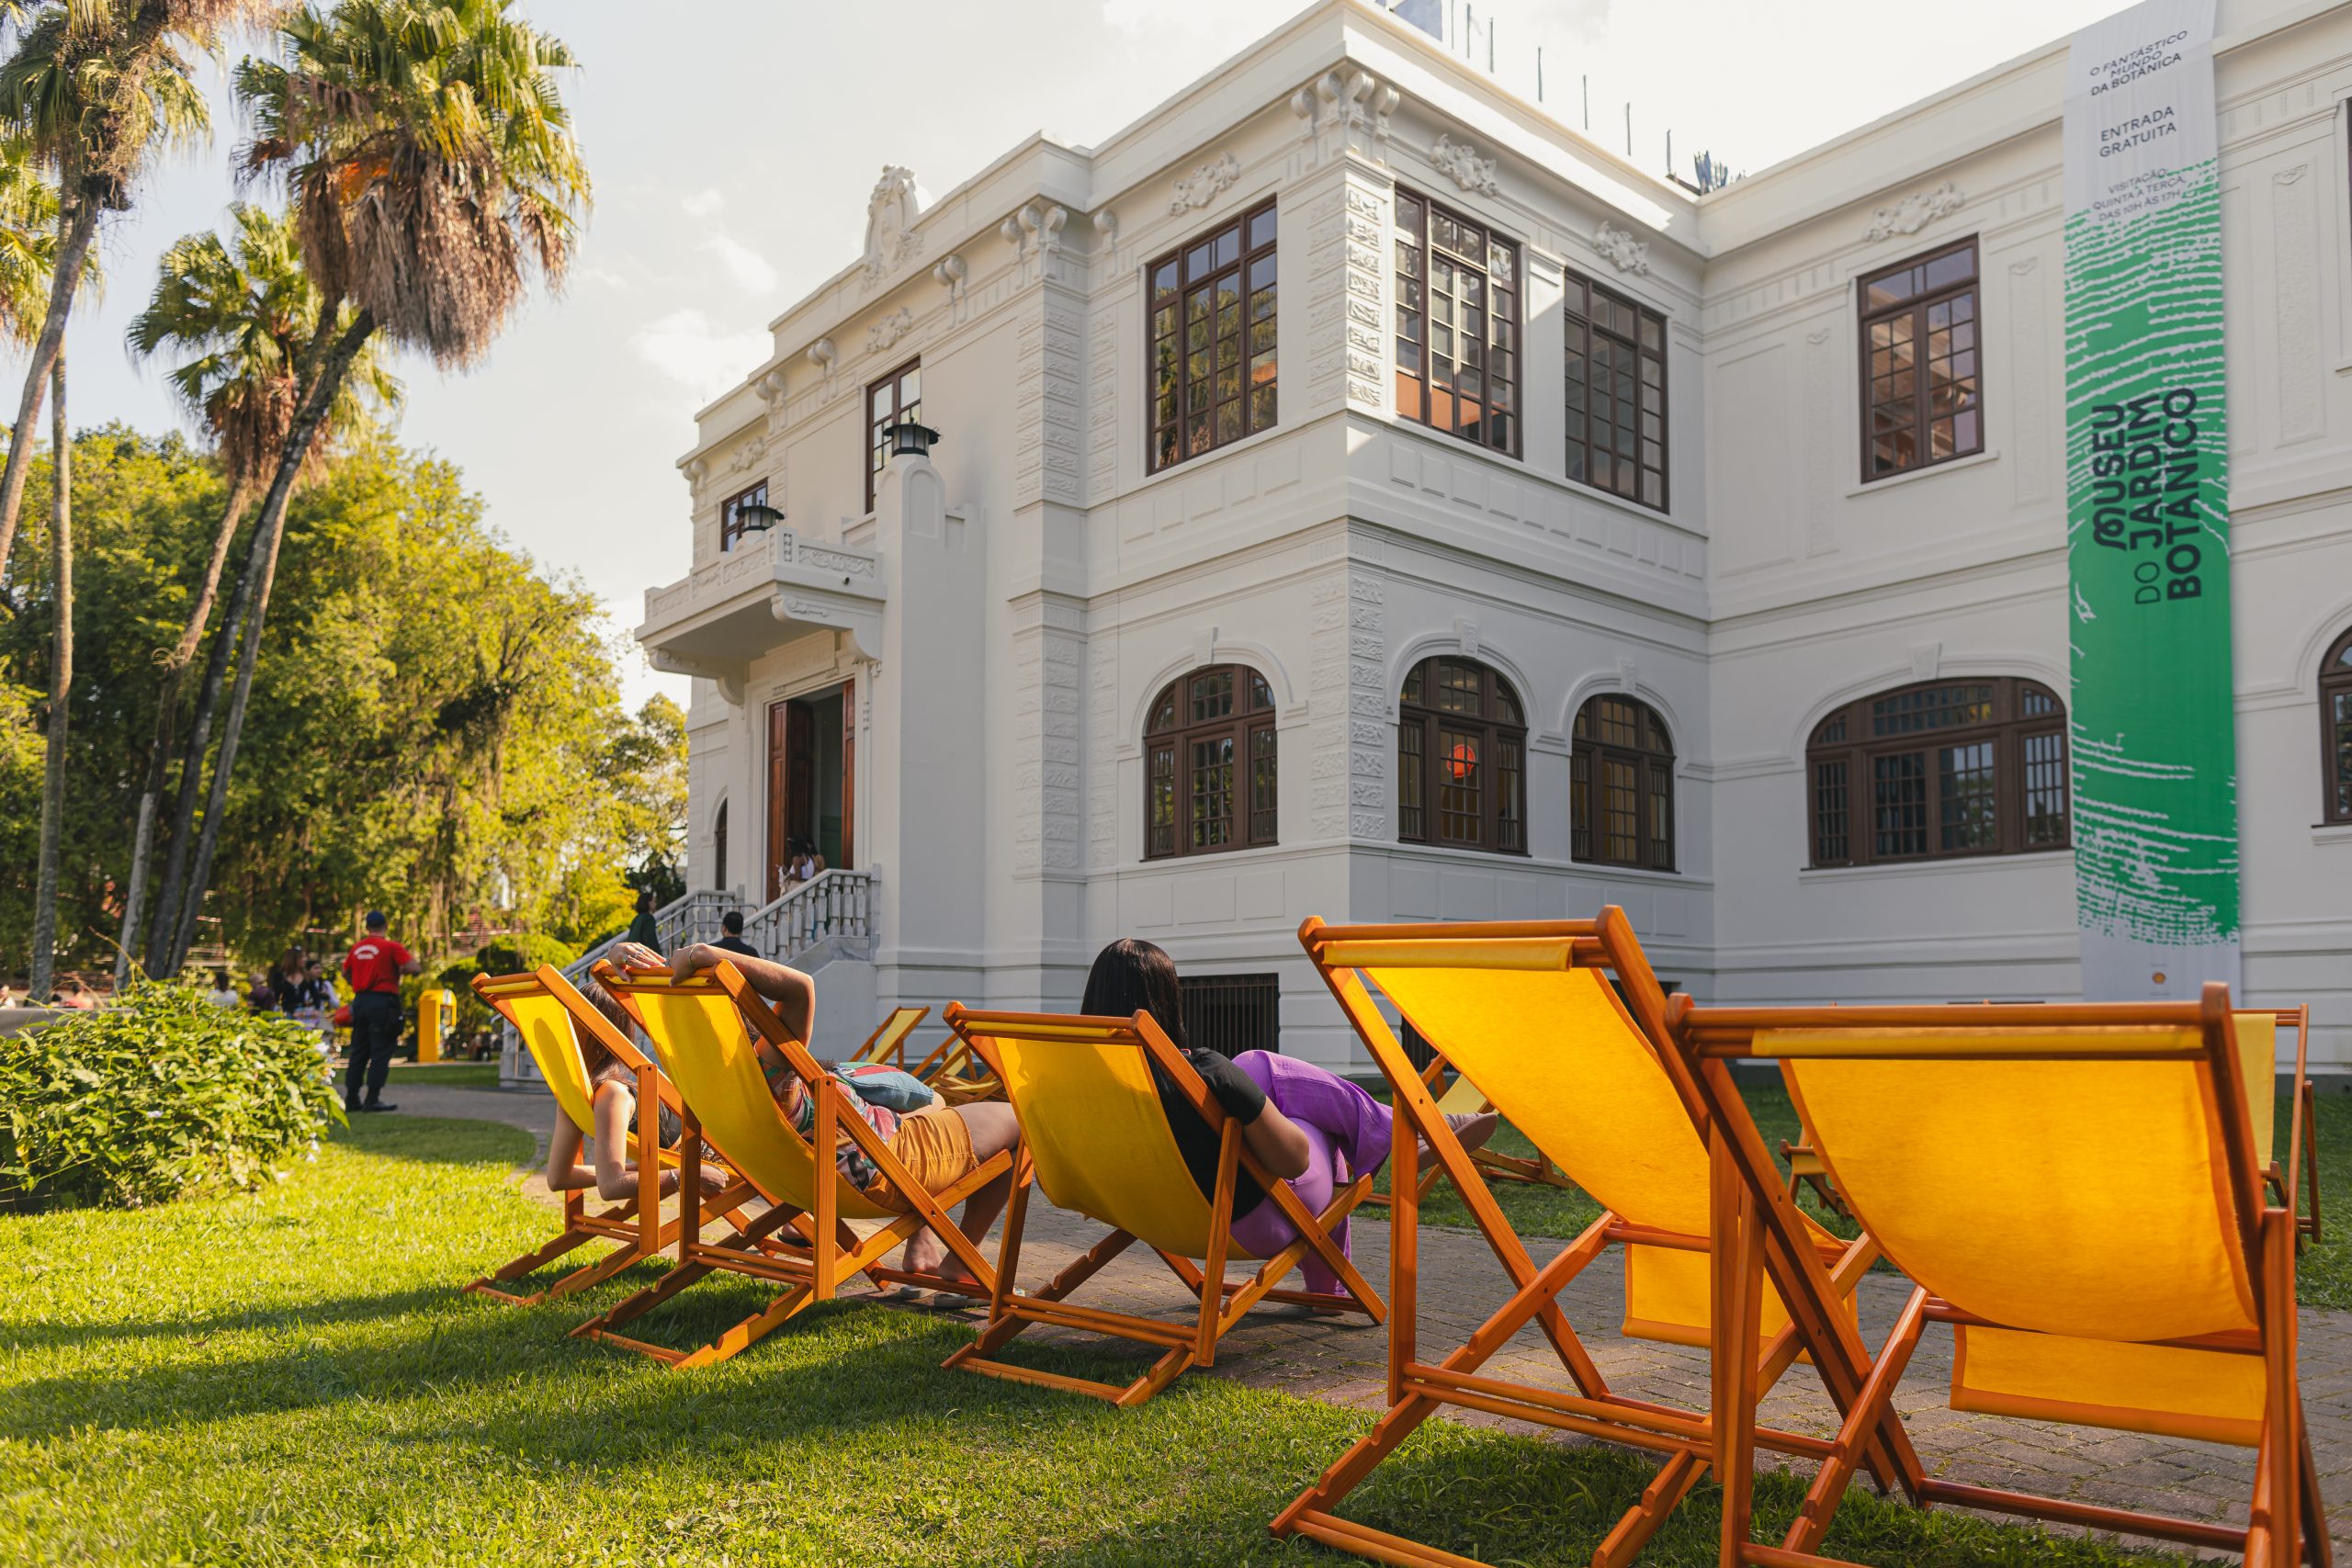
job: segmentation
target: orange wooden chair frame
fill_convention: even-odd
[[[932,1010],[926,1005],[897,1007],[869,1035],[849,1059],[853,1063],[891,1066],[904,1069],[906,1041]]]
[[[951,1107],[979,1100],[1005,1099],[1003,1085],[991,1066],[974,1050],[969,1041],[951,1029],[951,1032],[930,1053],[908,1072],[930,1087]]]
[[[464,1287],[464,1292],[511,1305],[531,1305],[573,1294],[601,1283],[641,1260],[660,1255],[675,1242],[683,1214],[665,1223],[660,1219],[662,1173],[677,1168],[677,1157],[662,1148],[659,1133],[660,1111],[682,1113],[682,1102],[669,1078],[552,966],[543,965],[534,972],[500,976],[475,976],[469,982],[478,998],[523,1032],[529,1026],[513,1010],[518,998],[543,995],[560,1004],[575,1030],[586,1030],[634,1076],[637,1116],[633,1154],[638,1157],[638,1191],[631,1199],[591,1211],[581,1190],[563,1192],[564,1228],[550,1242],[520,1256]],[[619,1244],[602,1258],[571,1270],[539,1291],[520,1294],[500,1289],[600,1238]],[[740,1178],[708,1200],[709,1207],[739,1228],[749,1223],[739,1206],[755,1194]],[[662,1151],[652,1158],[643,1157],[646,1150]]]
[[[1532,1156],[1510,1156],[1484,1146],[1467,1151],[1472,1161],[1488,1179],[1570,1189],[1574,1183],[1540,1151]],[[1441,1089],[1440,1081],[1447,1066],[1442,1055],[1436,1055],[1420,1075],[1442,1109],[1444,1101],[1464,1080],[1459,1075]],[[1442,1166],[1433,1165],[1420,1174],[1417,1201],[1425,1203],[1438,1180],[1445,1174]],[[1394,1201],[1388,1192],[1374,1192],[1366,1201],[1370,1206],[1389,1208]],[[1493,1111],[1492,1102],[1481,1097],[1481,1111]]]
[[[1818,1551],[1871,1437],[1896,1416],[1892,1399],[1927,1324],[2020,1331],[1966,1312],[1917,1286],[1886,1341],[1870,1361],[1860,1400],[1842,1408],[1843,1424],[1780,1546],[1751,1540],[1758,1384],[1752,1371],[1761,1261],[1786,1256],[1797,1213],[1732,1077],[1732,1062],[1769,1059],[1754,1043],[1761,1031],[1948,1030],[1957,1010],[1946,1006],[1702,1008],[1678,995],[1669,1006],[1668,1039],[1712,1118],[1711,1159],[1728,1177],[1715,1190],[1716,1252],[1713,1352],[1714,1464],[1724,1494],[1721,1568],[1789,1568],[1845,1562]],[[1901,1450],[1905,1491],[1922,1507],[1941,1503],[2240,1552],[2250,1566],[2286,1568],[2303,1562],[2328,1568],[2332,1555],[2297,1384],[2293,1213],[2265,1204],[2225,985],[2210,982],[2199,1002],[2116,1004],[1992,1004],[1968,1007],[1966,1026],[2043,1032],[2086,1026],[2168,1026],[2199,1030],[2200,1041],[2191,1053],[2082,1046],[2015,1052],[2014,1059],[2039,1061],[2195,1060],[2206,1069],[2219,1113],[2238,1240],[2256,1301],[2256,1329],[2163,1343],[2262,1358],[2267,1389],[2250,1524],[2244,1529],[1926,1476],[1907,1448]],[[1808,1038],[1804,1055],[1818,1057],[1979,1060],[2013,1055],[1980,1047],[1920,1043],[1908,1052],[1866,1046],[1845,1052]]]
[[[1272,1301],[1384,1319],[1385,1304],[1329,1233],[1369,1194],[1374,1176],[1359,1175],[1317,1215],[1309,1212],[1287,1181],[1270,1175],[1243,1144],[1239,1124],[1227,1116],[1198,1073],[1147,1011],[1130,1019],[973,1011],[951,1002],[944,1020],[1001,1085],[1006,1077],[989,1034],[1016,1032],[1031,1042],[1078,1027],[1093,1042],[1139,1046],[1220,1139],[1216,1188],[1208,1200],[1211,1230],[1203,1267],[1172,1251],[1151,1247],[1198,1302],[1197,1317],[1190,1328],[1110,1310],[1070,1306],[1065,1299],[1139,1238],[1115,1226],[1038,1292],[1020,1292],[1015,1286],[1033,1167],[1025,1126],[1022,1156],[1023,1175],[1012,1196],[1001,1243],[988,1323],[978,1338],[943,1363],[1007,1380],[1087,1394],[1123,1407],[1140,1405],[1166,1388],[1188,1367],[1211,1367],[1218,1341],[1261,1302]],[[1002,1347],[1036,1323],[1081,1329],[1159,1348],[1163,1352],[1144,1373],[1124,1387],[992,1359]],[[1245,1168],[1290,1221],[1299,1237],[1242,1282],[1225,1280],[1238,1175]],[[1332,1294],[1279,1288],[1279,1282],[1311,1252],[1321,1258],[1351,1294]]]
[[[1618,978],[1621,1006],[1659,1063],[1704,1143],[1707,1121],[1681,1064],[1663,1045],[1666,999],[1622,909],[1610,905],[1595,919],[1329,926],[1310,917],[1299,940],[1394,1089],[1388,1410],[1370,1432],[1270,1523],[1278,1538],[1296,1532],[1355,1554],[1417,1568],[1478,1568],[1473,1560],[1338,1517],[1335,1507],[1424,1421],[1449,1404],[1517,1419],[1665,1455],[1658,1475],[1594,1551],[1595,1568],[1618,1568],[1633,1560],[1709,1468],[1723,1412],[1697,1414],[1613,1392],[1555,1298],[1613,1243],[1706,1253],[1710,1240],[1632,1224],[1607,1212],[1541,1268],[1534,1262],[1381,1014],[1360,968],[1344,961],[1344,944],[1529,939],[1566,943],[1570,967],[1599,969]],[[1765,1391],[1804,1353],[1809,1358],[1842,1416],[1862,1401],[1870,1360],[1850,1318],[1836,1305],[1879,1256],[1867,1235],[1822,1257],[1819,1243],[1794,1223],[1765,1249],[1765,1269],[1781,1289],[1790,1323],[1744,1367],[1752,1386]],[[1422,1360],[1417,1343],[1419,1141],[1426,1141],[1511,1282],[1513,1295],[1442,1362]],[[1533,1320],[1579,1391],[1572,1395],[1479,1374],[1479,1368]],[[1898,1421],[1884,1415],[1864,1448],[1865,1461],[1883,1485],[1916,1480],[1920,1469]],[[1781,1451],[1825,1458],[1826,1440],[1759,1427],[1755,1440]],[[1710,1192],[1736,1185],[1727,1163],[1709,1162]]]
[[[972,1282],[891,1269],[881,1260],[922,1227],[928,1225],[972,1274],[981,1294],[993,1288],[995,1271],[946,1211],[1012,1168],[1011,1155],[1000,1151],[937,1195],[927,1191],[858,1112],[843,1103],[839,1085],[729,962],[681,981],[658,967],[623,971],[600,960],[593,973],[657,1043],[639,998],[649,992],[725,993],[752,1034],[775,1049],[815,1099],[813,1190],[807,1204],[744,1172],[769,1210],[738,1234],[714,1244],[700,1240],[699,1156],[709,1133],[692,1100],[682,1096],[684,1224],[678,1233],[675,1265],[664,1277],[572,1331],[682,1369],[715,1363],[740,1353],[812,1303],[835,1298],[841,1285],[861,1273],[874,1283],[895,1282],[954,1294],[975,1294]],[[702,1279],[722,1270],[786,1285],[764,1307],[726,1330],[718,1339],[689,1352],[655,1345],[616,1332]],[[833,1155],[837,1134],[845,1133],[910,1208],[909,1213],[873,1211],[877,1228],[862,1238],[848,1225]],[[807,1247],[779,1254],[762,1250],[758,1242],[792,1224],[806,1228]],[[739,1172],[746,1168],[722,1142],[710,1145]],[[797,1137],[783,1126],[779,1111],[776,1129],[783,1137]]]

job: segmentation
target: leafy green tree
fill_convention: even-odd
[[[327,409],[359,351],[379,330],[397,344],[424,349],[445,369],[475,364],[520,305],[534,275],[560,288],[590,186],[553,73],[575,63],[566,46],[509,15],[513,0],[344,0],[331,11],[309,4],[288,17],[281,32],[282,62],[248,58],[236,72],[236,94],[254,120],[249,168],[281,177],[290,191],[304,262],[336,320],[350,303],[348,324],[337,337],[318,334],[315,363],[299,372],[305,386],[255,528],[245,568],[250,620],[217,758],[202,830],[180,911],[182,953],[207,886],[217,843],[216,819],[233,773],[291,489]]]
[[[296,366],[322,327],[320,294],[303,271],[289,220],[255,205],[232,206],[233,243],[211,232],[186,236],[164,252],[151,304],[131,324],[127,337],[134,355],[145,359],[170,348],[188,355],[167,375],[175,399],[212,440],[229,487],[194,600],[175,644],[158,651],[160,672],[154,742],[137,813],[118,983],[141,936],[154,818],[170,758],[180,681],[201,641],[243,513],[276,464],[302,391]],[[160,903],[174,910],[191,846],[196,801],[215,709],[243,617],[245,576],[241,575],[198,695],[183,762]],[[377,348],[362,348],[325,416],[297,480],[315,481],[337,444],[374,430],[378,415],[396,409],[402,390]],[[177,922],[160,921],[147,961],[150,975],[161,977],[177,967]]]
[[[608,750],[605,775],[616,781],[613,800],[617,834],[628,848],[628,880],[634,888],[653,893],[657,905],[669,903],[685,891],[684,855],[688,802],[687,742],[684,713],[673,699],[658,693],[646,701],[628,725],[615,732]]]
[[[164,151],[201,135],[209,129],[208,105],[193,80],[189,51],[216,51],[223,30],[238,24],[267,21],[283,12],[283,0],[0,0],[0,20],[15,48],[0,68],[0,112],[36,159],[53,172],[59,197],[48,288],[5,468],[0,467],[0,570],[6,568],[17,525],[32,449],[23,434],[34,429],[102,214],[129,209],[136,182]]]

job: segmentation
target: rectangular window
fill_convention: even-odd
[[[1277,411],[1276,204],[1271,199],[1227,225],[1158,259],[1148,267],[1149,389],[1147,454],[1153,473],[1275,425]]]
[[[1277,840],[1277,762],[1275,731],[1271,726],[1261,726],[1250,731],[1251,811],[1252,815],[1251,836],[1253,842],[1271,843]]]
[[[2025,840],[2028,846],[2037,848],[2064,846],[2067,838],[2067,781],[2063,736],[2056,732],[2023,736],[2021,739],[2024,765]]]
[[[1154,749],[1149,755],[1148,835],[1151,855],[1172,854],[1176,848],[1176,754],[1172,746]]]
[[[766,481],[763,479],[722,502],[720,511],[719,547],[721,553],[730,552],[745,532],[740,510],[747,506],[764,506],[768,504]]]
[[[1939,849],[1947,854],[1997,848],[1995,741],[1987,739],[1938,750],[1939,833]]]
[[[1191,847],[1196,852],[1230,844],[1233,831],[1234,740],[1229,735],[1193,742],[1191,750],[1191,798],[1192,804]]]
[[[1669,763],[1653,762],[1648,765],[1649,799],[1648,842],[1651,868],[1672,871],[1672,771]]]
[[[1842,760],[1816,763],[1815,770],[1815,857],[1817,863],[1842,863],[1848,858],[1848,763]]]
[[[1973,238],[1862,278],[1858,288],[1862,388],[1861,473],[1865,482],[1979,452],[1983,438],[1976,241]]]
[[[890,442],[885,433],[892,423],[921,422],[921,367],[919,359],[903,367],[870,385],[867,392],[869,425],[869,460],[865,478],[865,497],[866,511],[874,511],[879,477],[888,464]]]
[[[1589,760],[1586,752],[1577,751],[1571,757],[1571,797],[1572,858],[1578,861],[1591,860],[1589,823]]]
[[[1399,728],[1399,762],[1398,785],[1400,838],[1417,841],[1425,839],[1423,788],[1423,726],[1408,719]]]
[[[1439,838],[1442,842],[1476,845],[1483,840],[1482,780],[1479,734],[1442,728],[1439,732]]]
[[[1927,818],[1928,785],[1924,752],[1908,752],[1874,757],[1872,762],[1876,829],[1874,853],[1879,860],[1923,855],[1928,850]]]
[[[1411,193],[1397,191],[1393,241],[1396,291],[1396,390],[1399,414],[1477,445],[1514,456],[1519,453],[1520,247],[1482,225]]]
[[[1520,744],[1515,740],[1498,737],[1496,744],[1498,791],[1498,805],[1497,848],[1515,852],[1524,849],[1522,828],[1519,816],[1519,802],[1522,795],[1521,774],[1522,767]]]
[[[1668,510],[1666,328],[1664,316],[1572,273],[1566,274],[1564,315],[1566,333],[1566,458],[1568,477],[1661,512]]]
[[[1636,763],[1603,755],[1600,760],[1602,786],[1600,828],[1602,840],[1601,859],[1611,863],[1638,864],[1639,797]]]

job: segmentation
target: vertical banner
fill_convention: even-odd
[[[2239,982],[2240,900],[2232,665],[2220,191],[2211,47],[2216,0],[2148,0],[2077,32],[2071,41],[2064,123],[2064,259],[2073,824],[2084,996],[2094,1001],[2193,997],[2207,979]]]

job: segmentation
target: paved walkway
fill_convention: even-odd
[[[1960,1481],[2243,1524],[2252,1492],[2252,1451],[2203,1443],[1958,1413],[1946,1406],[1952,1343],[1950,1333],[1932,1328],[1915,1355],[1895,1402],[1930,1472]],[[1255,1314],[1220,1343],[1213,1375],[1361,1409],[1381,1409],[1385,1391],[1385,1334],[1373,1326],[1277,1306]],[[1562,1292],[1561,1304],[1612,1388],[1703,1412],[1709,1401],[1704,1352],[1620,1337],[1614,1331],[1624,1309],[1620,1254],[1612,1250]],[[2324,1496],[2336,1504],[2329,1523],[2338,1545],[2352,1546],[2352,1313],[2305,1309],[2301,1314],[2301,1384]],[[1473,1232],[1422,1227],[1419,1340],[1423,1359],[1437,1360],[1464,1339],[1511,1293],[1483,1237]],[[1197,1317],[1194,1301],[1155,1256],[1136,1247],[1080,1290],[1073,1301],[1188,1324]],[[545,1139],[553,1102],[542,1095],[400,1085],[393,1096],[405,1112],[504,1121]],[[1100,1225],[1033,1198],[1020,1272],[1033,1286],[1050,1277],[1101,1235]],[[1789,1371],[1763,1406],[1766,1423],[1798,1432],[1834,1436],[1835,1409],[1802,1363]],[[1531,1325],[1487,1364],[1487,1375],[1574,1392],[1549,1343]],[[1900,1279],[1874,1272],[1859,1291],[1865,1341],[1882,1343],[1910,1290]],[[1388,1226],[1378,1220],[1355,1226],[1354,1258],[1370,1280],[1386,1287]],[[1455,1408],[1446,1418],[1540,1432],[1556,1441],[1588,1440]],[[1539,1264],[1562,1243],[1525,1237]],[[1140,1371],[1150,1356],[1143,1346],[1123,1346]],[[535,1175],[526,1189],[553,1201]],[[1026,1338],[1053,1338],[1058,1331],[1035,1327]]]

